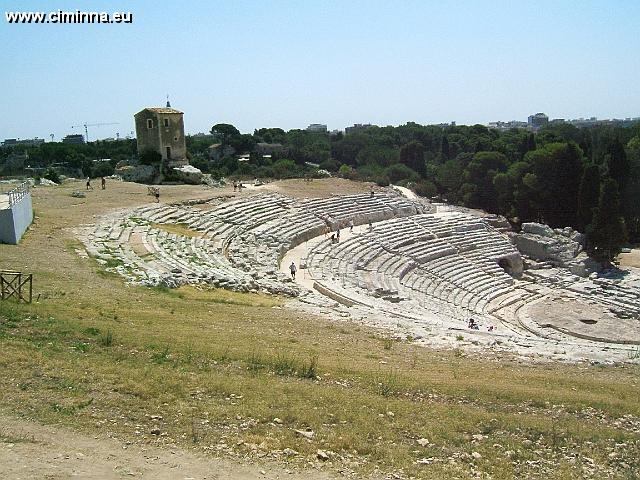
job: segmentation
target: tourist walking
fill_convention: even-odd
[[[101,179],[101,189],[104,190],[106,189],[106,181],[104,176],[102,176]]]
[[[90,177],[88,176],[86,180],[86,190],[91,190],[89,189],[93,190],[93,188],[90,183]]]
[[[158,186],[155,190],[155,195],[156,203],[159,203],[160,191],[159,187]]]
[[[289,267],[291,273],[291,277],[294,281],[295,279],[297,268],[294,262],[292,261]]]
[[[349,220],[349,221],[348,225],[351,233],[353,232],[354,224],[353,220]]]
[[[340,231],[339,227],[336,231],[336,242],[339,242],[340,240]]]

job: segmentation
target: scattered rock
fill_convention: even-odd
[[[283,454],[287,456],[294,456],[298,455],[298,452],[295,450],[290,448],[286,448],[283,450]]]
[[[321,450],[317,450],[316,455],[317,458],[322,461],[326,461],[329,460],[330,457],[329,456],[325,451]]]
[[[315,434],[315,432],[311,430],[294,430],[296,434],[297,434],[302,437],[306,438],[310,440],[314,438]]]
[[[425,447],[429,445],[430,443],[428,439],[424,438],[421,438],[417,440],[417,442],[420,446]]]

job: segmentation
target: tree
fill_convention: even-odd
[[[553,227],[576,226],[577,201],[579,185],[583,169],[583,155],[581,149],[573,142],[566,143],[551,143],[526,154],[525,161],[531,165],[531,170],[537,178],[539,187],[536,193],[535,202],[538,204],[543,221]]]
[[[640,136],[632,138],[627,145],[628,154],[627,158],[629,162],[629,175],[624,190],[620,192],[624,209],[625,223],[629,236],[630,242],[640,242]]]
[[[423,176],[426,172],[424,157],[425,147],[420,141],[412,141],[400,147],[400,162]]]
[[[532,151],[536,149],[536,144],[535,137],[533,133],[529,133],[526,139],[525,148],[525,152]]]
[[[625,186],[629,172],[629,165],[624,147],[618,139],[615,139],[608,148],[608,154],[606,155],[607,167],[607,172],[609,176],[618,183],[620,191],[624,191]]]
[[[598,261],[609,264],[620,252],[627,239],[625,224],[620,212],[620,199],[617,182],[612,179],[606,179],[602,185],[597,208],[594,211],[593,220],[587,231],[587,251],[591,257]]]
[[[498,211],[497,193],[494,186],[493,181],[495,175],[500,172],[504,172],[507,168],[507,159],[502,153],[491,151],[482,151],[475,154],[472,161],[467,166],[464,173],[464,179],[466,183],[473,186],[474,188],[466,187],[465,202],[467,206],[484,209],[488,211],[494,212]]]
[[[442,139],[441,148],[441,157],[443,162],[447,161],[449,158],[450,152],[450,148],[448,140],[446,135],[443,135]]]
[[[278,178],[289,178],[295,176],[297,170],[296,165],[294,161],[289,159],[280,159],[273,164],[272,168],[274,175]]]
[[[419,175],[412,169],[401,163],[397,163],[389,166],[385,170],[385,175],[391,183],[398,183],[408,181],[412,181],[416,182],[420,179]]]
[[[219,136],[222,144],[226,146],[230,144],[231,140],[235,137],[240,135],[239,129],[230,124],[220,123],[212,126],[211,130],[211,134]]]
[[[450,200],[454,199],[458,194],[458,192],[463,181],[463,176],[464,166],[462,161],[458,158],[444,162],[446,163],[438,166],[436,176],[437,183],[441,186],[443,193],[447,194]]]
[[[600,191],[600,171],[598,166],[592,164],[587,166],[584,170],[581,180],[578,193],[577,212],[577,224],[579,231],[585,232],[586,228],[591,222],[593,214],[593,210],[598,204],[598,199]]]

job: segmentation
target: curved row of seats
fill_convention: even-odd
[[[180,273],[196,281],[217,278],[234,278],[241,282],[251,278],[277,280],[278,263],[289,249],[332,228],[337,228],[352,221],[355,225],[403,215],[412,215],[425,209],[422,205],[395,195],[349,195],[315,199],[297,200],[277,194],[261,194],[219,203],[211,203],[195,206],[151,204],[122,215],[109,217],[95,227],[88,243],[88,250],[93,253],[106,252],[123,260],[125,266],[119,271],[131,280],[154,279],[169,273]],[[200,237],[186,236],[168,232],[153,224],[177,224],[199,233]],[[129,244],[131,235],[135,236],[138,251],[146,251],[139,256]]]
[[[397,301],[408,300],[430,311],[447,312],[453,318],[464,320],[471,314],[489,314],[494,309],[502,308],[517,298],[525,298],[527,292],[514,288],[514,280],[497,265],[497,258],[518,254],[507,238],[476,217],[457,213],[445,215],[421,214],[405,218],[397,218],[377,224],[369,231],[356,235],[341,243],[321,242],[309,252],[306,262],[312,277],[328,288],[337,281],[342,289],[347,283],[358,296],[366,292],[371,297]]]

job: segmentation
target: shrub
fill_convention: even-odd
[[[162,158],[161,154],[153,150],[146,150],[139,155],[140,164],[145,165],[155,165],[160,164]]]
[[[42,177],[58,184],[61,182],[60,176],[59,175],[57,171],[52,167],[48,167],[44,172]]]
[[[407,181],[418,181],[420,178],[417,172],[413,170],[405,165],[398,163],[390,166],[385,170],[386,176],[389,178],[390,182],[395,184],[400,182]]]
[[[111,330],[109,330],[105,333],[100,335],[99,339],[98,337],[98,342],[101,346],[106,347],[110,347],[113,343],[113,334]]]
[[[416,183],[413,188],[414,192],[418,195],[422,197],[433,197],[437,195],[437,189],[436,185],[432,182],[428,180],[423,180]]]

